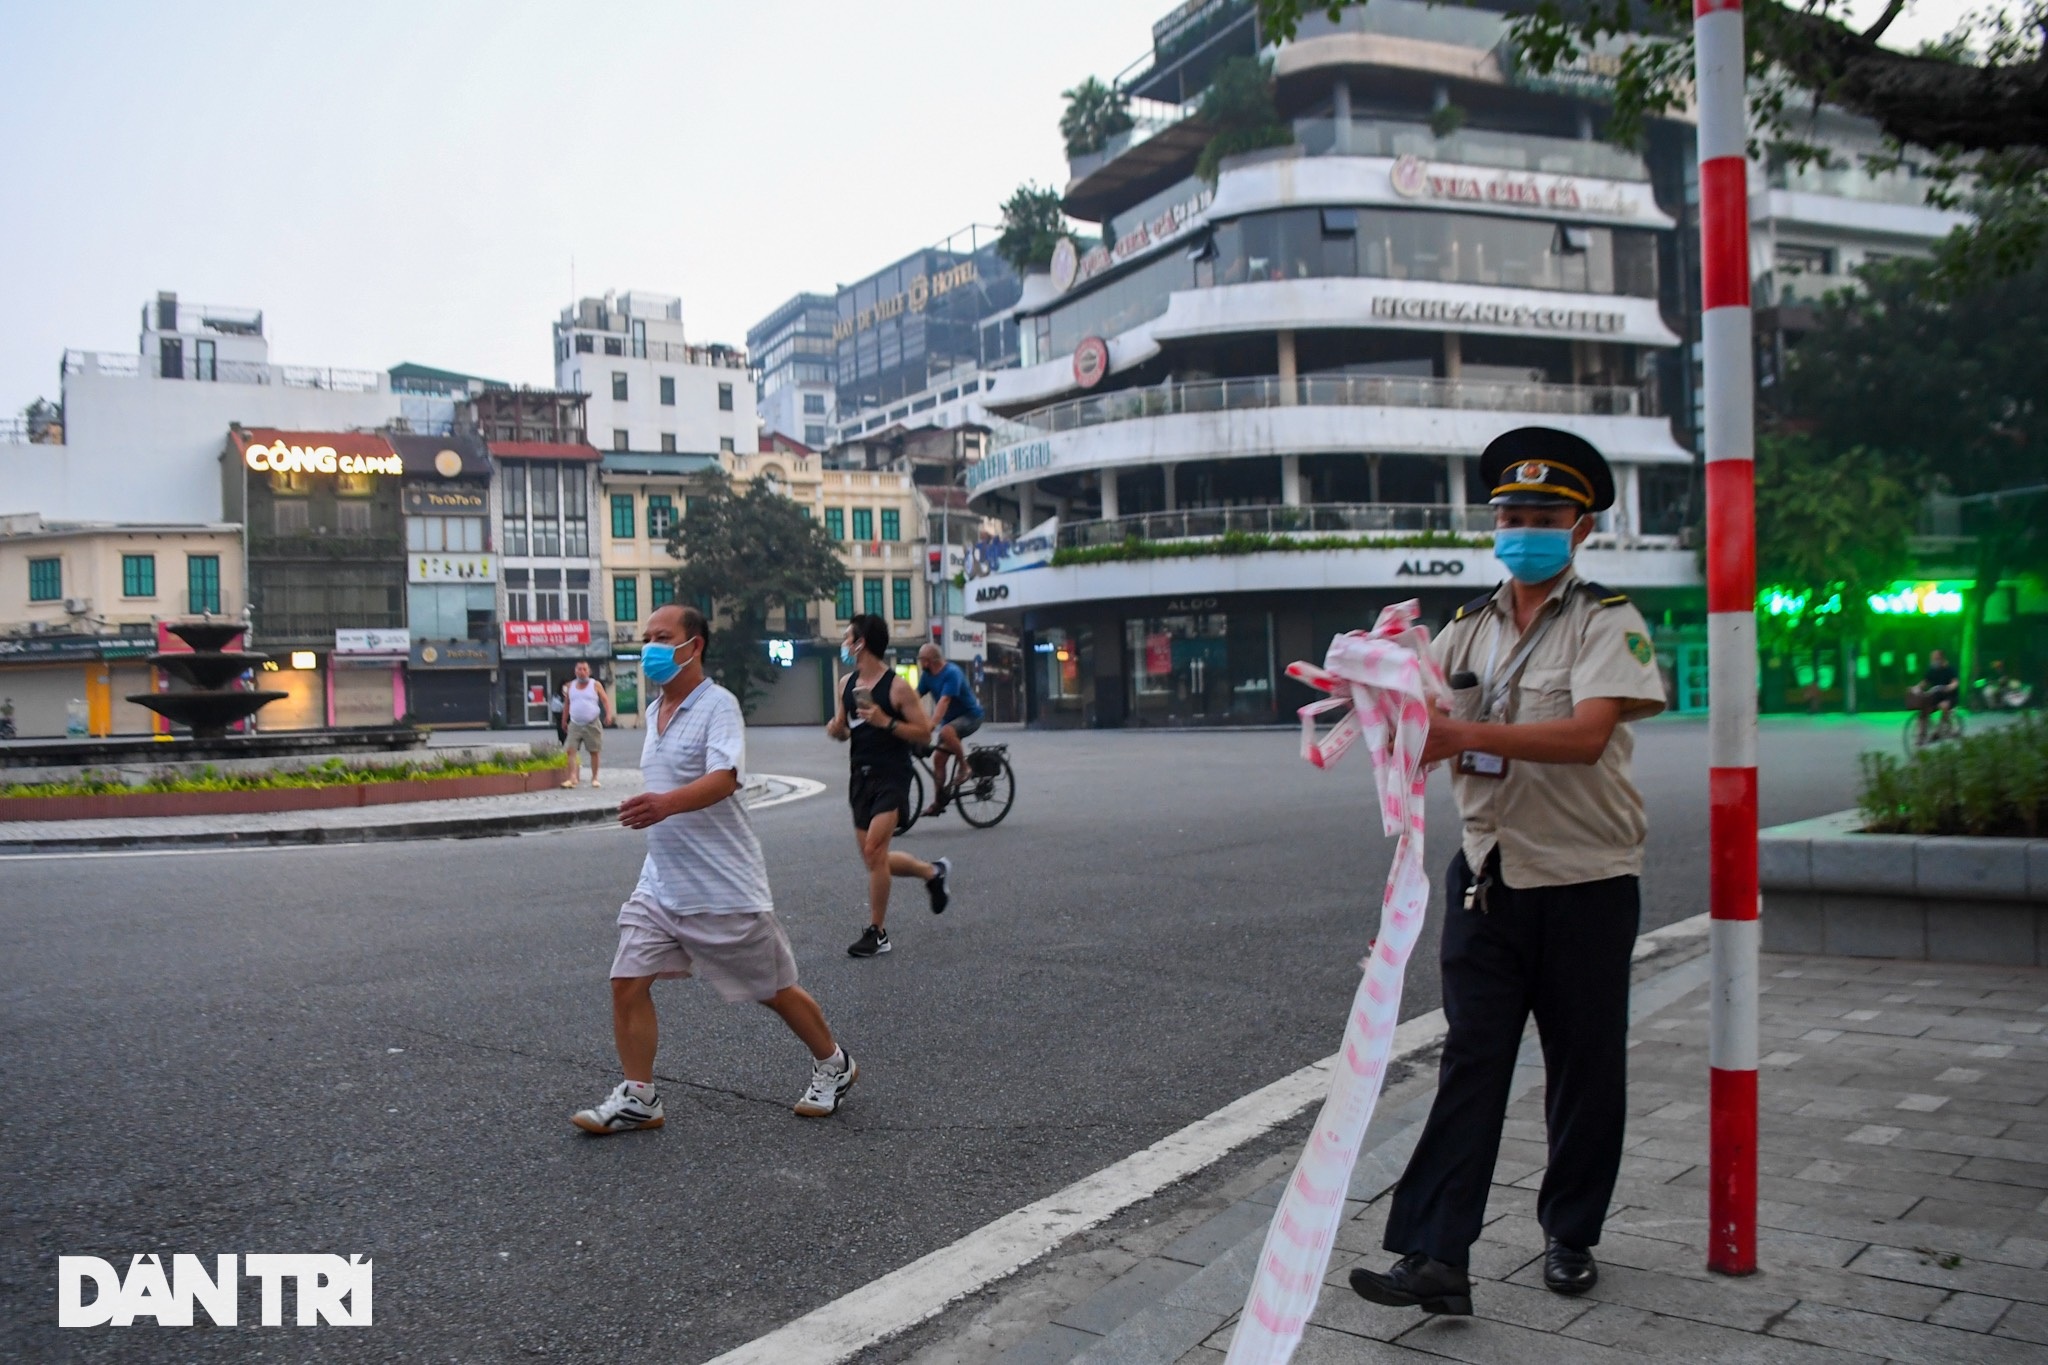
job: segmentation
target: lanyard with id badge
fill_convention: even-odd
[[[1546,610],[1524,635],[1504,667],[1499,666],[1501,647],[1506,631],[1505,622],[1497,622],[1484,677],[1473,681],[1482,688],[1479,720],[1489,723],[1506,723],[1508,702],[1517,678],[1549,628],[1561,611]],[[1502,756],[1475,750],[1466,750],[1457,755],[1457,772],[1466,776],[1499,779],[1506,777],[1509,760]]]

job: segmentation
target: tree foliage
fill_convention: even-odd
[[[1893,145],[1893,156],[1874,158],[1870,169],[1882,170],[1909,147],[1935,154],[1930,202],[1953,208],[1976,192],[2004,200],[1997,234],[1961,233],[1943,257],[1945,281],[1973,271],[2000,274],[2023,269],[2048,246],[2048,55],[2044,55],[2048,0],[2031,0],[1963,15],[1948,39],[1912,53],[1883,46],[1881,41],[1908,1],[1891,0],[1874,23],[1858,29],[1847,21],[1848,0],[1747,0],[1743,8],[1747,41],[1747,90],[1754,151],[1773,146],[1803,162],[1828,156],[1807,136],[1811,114],[1823,103],[1872,120]],[[1544,75],[1600,49],[1619,59],[1609,136],[1626,144],[1639,141],[1648,120],[1681,112],[1691,101],[1694,65],[1692,0],[1538,0],[1508,22],[1518,60]],[[1268,41],[1293,37],[1305,13],[1325,12],[1334,22],[1345,8],[1369,0],[1259,0],[1260,23]]]
[[[779,669],[763,648],[770,614],[775,608],[803,612],[813,600],[832,596],[846,574],[835,544],[821,525],[804,515],[803,509],[764,480],[755,480],[741,493],[721,471],[711,476],[702,494],[692,497],[669,539],[669,552],[681,561],[674,575],[678,601],[710,603],[714,627],[706,661],[707,671],[735,695],[746,712]]]
[[[1056,243],[1068,231],[1059,191],[1028,182],[1019,187],[1001,206],[1002,230],[995,247],[998,255],[1021,275],[1031,269],[1050,265]]]
[[[1290,144],[1294,139],[1292,127],[1280,119],[1273,98],[1273,73],[1271,61],[1235,56],[1219,64],[1200,102],[1199,116],[1213,133],[1197,162],[1196,174],[1214,184],[1223,158],[1263,148]]]
[[[1127,107],[1128,101],[1124,93],[1091,76],[1079,85],[1062,92],[1067,104],[1059,125],[1069,160],[1102,150],[1113,136],[1129,130],[1135,125]]]
[[[1759,585],[1785,588],[1806,598],[1806,610],[1763,617],[1765,623],[1790,639],[1766,642],[1817,645],[1831,635],[1835,641],[1861,639],[1868,621],[1868,595],[1882,590],[1910,568],[1909,540],[1920,503],[1911,480],[1881,454],[1861,446],[1830,453],[1806,437],[1774,435],[1759,441],[1756,464],[1757,573]]]
[[[1969,536],[1977,583],[1992,586],[2013,573],[2048,568],[2048,498],[2027,491],[2048,484],[2048,262],[2038,262],[2019,274],[1962,288],[1936,288],[1941,266],[1926,260],[1896,260],[1860,270],[1863,289],[1829,295],[1820,306],[1817,324],[1791,355],[1786,381],[1786,408],[1810,423],[1815,442],[1826,451],[1878,451],[1886,468],[1933,495],[1961,498],[1958,530]],[[1988,593],[1973,594],[1972,610],[1981,615]],[[1759,469],[1759,499],[1767,474]]]

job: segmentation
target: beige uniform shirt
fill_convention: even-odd
[[[1509,760],[1504,778],[1472,776],[1453,770],[1452,789],[1463,821],[1463,853],[1475,872],[1498,846],[1503,882],[1513,888],[1557,886],[1641,873],[1646,824],[1643,802],[1630,774],[1634,737],[1627,723],[1662,711],[1667,699],[1644,620],[1632,604],[1602,605],[1601,597],[1569,570],[1531,621],[1531,631],[1553,618],[1507,693],[1505,721],[1512,723],[1569,719],[1577,703],[1594,698],[1621,699],[1621,720],[1597,764],[1585,765]],[[1449,624],[1431,647],[1447,678],[1464,670],[1477,675],[1481,685],[1453,690],[1451,707],[1460,720],[1480,720],[1489,662],[1503,673],[1517,651],[1510,583],[1503,583],[1488,602]]]

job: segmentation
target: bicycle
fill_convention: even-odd
[[[1925,729],[1922,733],[1923,712],[1916,710],[1908,714],[1903,733],[1903,749],[1909,759],[1923,748],[1946,741],[1962,739],[1966,726],[1966,712],[1959,706],[1944,710],[1937,706],[1925,715]]]
[[[1007,756],[1007,745],[968,745],[964,774],[948,784],[948,803],[974,828],[987,829],[1001,822],[1010,811],[1015,795],[1014,773]],[[931,764],[932,746],[919,746],[913,768],[909,814],[898,822],[897,835],[908,833],[925,811],[927,782],[936,790],[936,776]]]

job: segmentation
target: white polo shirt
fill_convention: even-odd
[[[672,914],[754,913],[773,909],[762,852],[739,792],[701,810],[670,816],[647,830],[648,850],[632,900],[649,902]],[[682,702],[663,731],[659,725],[661,703],[659,692],[647,710],[641,767],[648,793],[676,790],[716,770],[731,769],[745,783],[744,724],[740,706],[731,692],[706,679]]]

